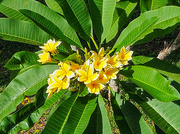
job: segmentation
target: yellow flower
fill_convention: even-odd
[[[86,84],[90,83],[92,81],[96,80],[98,78],[98,74],[97,73],[93,73],[94,71],[94,69],[92,65],[88,65],[86,70],[80,69],[75,72],[79,75],[78,80],[78,81],[83,82]]]
[[[74,72],[79,69],[80,69],[80,65],[73,62],[71,62],[71,70]]]
[[[118,57],[119,61],[124,65],[127,65],[129,60],[133,59],[132,58],[133,51],[126,51],[125,47],[123,46],[120,51],[121,52],[117,52]]]
[[[109,82],[109,80],[104,73],[104,71],[100,71],[99,74],[99,75],[98,79],[100,83],[105,84]]]
[[[106,58],[100,59],[98,55],[97,57],[94,57],[93,60],[93,64],[94,68],[98,71],[100,71],[107,66],[107,63],[106,63],[108,59]]]
[[[99,59],[102,59],[105,54],[104,49],[103,47],[99,50],[98,55],[95,51],[91,51],[92,55],[91,57],[99,57]]]
[[[104,74],[108,79],[116,79],[117,78],[116,74],[117,74],[119,70],[116,68],[106,68]]]
[[[107,61],[108,66],[117,68],[123,65],[120,63],[122,62],[118,61],[118,56],[117,55],[113,55],[111,58],[108,54],[107,56],[108,60]]]
[[[88,91],[91,93],[99,94],[100,90],[104,88],[105,87],[101,82],[100,84],[99,80],[94,80],[96,81],[93,81],[85,86],[89,87],[88,88]]]
[[[56,54],[57,53],[56,48],[57,46],[61,44],[61,42],[59,41],[55,42],[55,40],[51,40],[51,39],[47,41],[48,42],[43,45],[45,46],[40,46],[40,48],[47,52],[51,52],[52,54]]]
[[[48,98],[52,96],[52,93],[56,91],[56,89],[58,93],[61,89],[67,89],[68,88],[70,83],[70,79],[66,78],[62,80],[62,79],[55,77],[52,78],[53,83],[50,84],[47,88],[47,89],[46,93],[50,93],[48,94]]]
[[[51,57],[49,52],[43,51],[44,52],[38,55],[40,59],[39,58],[38,62],[42,62],[42,64],[49,62],[52,62]]]
[[[60,69],[56,70],[53,72],[53,76],[60,77],[60,79],[63,79],[65,76],[70,79],[71,78],[75,76],[74,72],[70,71],[71,66],[68,64],[67,63],[67,62],[62,63],[64,62],[60,62],[59,65],[60,65]]]

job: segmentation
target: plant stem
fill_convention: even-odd
[[[114,50],[115,49],[111,49],[108,53],[107,55],[111,54]]]
[[[93,38],[92,36],[91,38],[98,52],[99,49],[94,39]]]
[[[89,49],[92,50],[89,42],[87,42]]]

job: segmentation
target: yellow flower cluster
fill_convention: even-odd
[[[42,64],[44,64],[48,62],[52,62],[51,55],[52,54],[53,55],[57,53],[56,48],[58,46],[62,43],[59,41],[56,42],[55,40],[51,40],[51,39],[47,41],[48,42],[43,45],[45,46],[40,46],[40,47],[43,51],[44,52],[38,55],[40,59],[39,58],[38,62],[42,62]]]
[[[55,70],[52,74],[49,75],[47,91],[45,92],[48,93],[48,98],[51,97],[54,92],[58,92],[62,89],[68,89],[70,86],[71,79],[77,83],[81,82],[85,84],[88,89],[89,92],[92,93],[99,94],[99,93],[111,79],[115,79],[117,78],[117,74],[119,70],[123,69],[123,66],[128,64],[128,61],[132,59],[132,57],[133,51],[126,51],[125,47],[123,46],[119,52],[112,56],[105,54],[104,48],[101,48],[97,54],[95,51],[90,51],[89,59],[88,57],[88,53],[86,48],[85,51],[85,55],[86,61],[82,64],[78,64],[71,61],[60,62],[58,65],[59,65],[59,69]],[[48,42],[43,46],[39,47],[43,50],[43,54],[39,54],[39,62],[42,62],[42,64],[53,61],[51,59],[51,55],[57,54],[57,49],[56,51],[57,46],[62,42],[59,41],[55,42],[55,40],[48,40]],[[81,59],[82,61],[81,56],[80,57],[78,50],[77,52],[77,58]]]

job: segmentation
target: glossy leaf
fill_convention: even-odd
[[[71,110],[78,96],[78,93],[73,94],[69,99],[68,99],[63,102],[56,110],[48,120],[47,124],[46,125],[46,126],[42,132],[42,134],[57,134],[62,133],[62,131],[64,127],[65,123],[66,123],[69,116]]]
[[[138,41],[142,41],[140,40],[147,36],[148,38],[145,39],[149,41],[158,36],[160,36],[163,34],[156,35],[158,34],[153,35],[149,34],[154,32],[152,31],[158,29],[166,29],[173,26],[179,22],[180,22],[180,18],[179,20],[180,14],[180,7],[173,6],[169,6],[167,7],[163,7],[159,9],[146,12],[139,17],[133,21],[124,29],[116,42],[114,46],[114,48],[116,48],[118,47],[117,51],[119,51],[122,46],[133,45]],[[152,21],[149,20],[153,19],[154,20],[157,16],[159,19],[158,21],[153,24]],[[137,35],[137,31],[138,29],[138,33]],[[150,24],[147,24],[148,22]],[[147,35],[152,35],[150,36]],[[147,23],[145,23],[146,21]],[[167,31],[166,32],[167,34]]]
[[[19,70],[26,67],[36,64],[38,64],[37,60],[39,59],[38,55],[32,52],[26,51],[22,51],[15,53],[11,58],[6,64],[7,65],[3,66],[10,70]]]
[[[101,44],[107,36],[107,35],[110,30],[112,24],[114,9],[115,11],[116,1],[117,0],[89,0],[89,6],[92,22],[93,24],[93,28],[98,39]]]
[[[81,47],[81,44],[74,30],[72,29],[64,18],[50,9],[46,6],[34,0],[3,0],[0,4],[1,4],[19,12],[20,13],[19,11],[23,9],[25,10],[25,9],[30,11],[35,14],[35,17],[30,19],[30,20],[33,19],[33,21],[36,21],[40,23],[38,26],[40,25],[41,28],[47,32],[51,34],[55,37],[58,37],[58,39],[65,40],[67,43],[75,45]],[[13,12],[14,16],[16,16],[16,12]],[[26,17],[28,17],[27,15]],[[30,13],[29,14],[30,16]]]
[[[169,81],[161,75],[155,70],[149,67],[147,67],[138,65],[136,66],[129,67],[120,72],[122,74],[129,78],[129,79],[137,85],[141,87],[151,95],[157,99],[161,101],[166,102],[177,100],[179,100],[180,99],[180,95],[176,89],[172,86],[171,86]]]
[[[93,95],[91,97],[87,96],[88,97],[79,98],[77,99],[72,108],[71,112],[65,125],[63,129],[62,133],[76,133],[78,134],[83,133],[89,122],[91,115],[95,109],[97,104],[96,101],[97,101],[97,97]]]
[[[46,65],[40,66],[41,65],[37,66],[28,70],[14,78],[10,83],[5,90],[5,91],[0,94],[0,120],[1,120],[10,113],[16,110],[16,106],[22,101],[26,94],[27,97],[28,96],[35,94],[40,88],[47,84],[47,80],[49,76],[49,74],[53,72],[54,70],[58,68],[58,66],[56,65]]]
[[[129,0],[125,1],[121,1],[116,4],[116,6],[113,17],[112,25],[110,30],[106,38],[106,42],[108,42],[113,39],[121,28],[123,28],[123,26],[127,23],[130,18],[131,14],[133,13],[133,9],[135,8],[137,4],[137,0]]]
[[[105,105],[104,101],[101,95],[99,95],[98,98],[98,104],[95,110],[92,115],[89,123],[87,128],[86,129],[84,133],[87,134],[91,133],[96,134],[108,134],[112,133],[110,124],[108,116]]]
[[[62,16],[63,14],[63,13],[62,9],[55,0],[45,0],[45,1],[49,8],[50,8],[56,12],[61,14]]]
[[[128,90],[134,91],[137,93],[135,94],[130,94],[130,98],[131,97],[141,106],[143,110],[158,126],[161,129],[167,134],[176,134],[180,133],[180,113],[179,115],[180,109],[180,101],[169,102],[167,103],[161,102],[151,96],[141,89],[140,88],[136,88],[136,86],[130,83],[127,85],[128,84],[123,84],[124,89],[128,88]]]
[[[34,23],[40,27],[45,31],[54,37],[54,38],[63,40],[78,47],[82,47],[82,45],[81,45],[79,40],[76,34],[71,28],[72,27],[68,26],[65,25],[63,26],[67,28],[67,31],[61,31],[65,29],[63,29],[53,22],[49,20],[37,13],[29,10],[23,9],[19,11],[22,13],[33,21],[34,21]],[[60,23],[63,21],[59,20]],[[68,33],[71,31],[73,33]],[[61,23],[60,25],[62,25]]]
[[[162,74],[167,76],[172,79],[178,82],[179,84],[180,82],[180,69],[174,65],[169,63],[165,61],[160,60],[156,58],[151,57],[139,56],[134,56],[132,60],[134,64],[143,64],[143,66],[146,66],[154,68],[155,70]]]
[[[159,19],[158,17],[151,17],[153,18],[148,18],[144,20],[141,19],[141,24],[138,28],[138,26],[134,26],[133,30],[131,31],[132,30],[127,31],[130,33],[126,35],[126,38],[125,36],[123,40],[122,36],[124,31],[124,29],[120,36],[116,42],[114,46],[114,48],[118,47],[116,51],[120,50],[120,46],[123,47],[120,45],[118,44],[124,44],[123,46],[132,45],[138,40],[143,39],[145,36],[146,35],[152,32],[153,32],[152,27]],[[130,24],[132,24],[132,21],[127,28],[128,29],[130,29],[132,25],[130,27]],[[119,43],[120,42],[122,43]]]
[[[43,45],[45,41],[46,42],[51,38],[53,38],[41,29],[35,25],[29,22],[18,20],[9,19],[5,18],[0,18],[0,38],[4,39],[5,40],[15,41],[20,42],[26,43],[34,45]]]
[[[87,41],[91,40],[90,39],[91,31],[91,23],[90,16],[86,7],[84,0],[56,0],[56,2],[60,5],[63,10],[64,15],[69,24],[78,32],[81,37]]]
[[[115,116],[115,120],[120,130],[120,133],[123,134],[132,134],[130,133],[137,134],[153,134],[152,130],[151,129],[145,121],[142,115],[138,109],[132,104],[129,101],[121,99],[121,95],[112,91],[112,100],[113,104],[112,105],[114,112]]]

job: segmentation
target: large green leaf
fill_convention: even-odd
[[[56,65],[45,65],[41,66],[39,65],[24,72],[15,77],[10,83],[5,90],[5,91],[0,94],[0,120],[1,120],[10,113],[16,110],[16,106],[22,101],[25,95],[29,96],[34,94],[42,87],[47,84],[47,80],[50,73],[51,73],[56,69],[59,67]]]
[[[107,36],[107,35],[110,30],[112,24],[114,9],[115,11],[116,0],[89,0],[89,5],[91,16],[92,21],[93,25],[93,28],[100,43],[102,43]]]
[[[89,122],[91,115],[95,109],[97,104],[96,101],[97,101],[97,97],[93,95],[91,96],[92,97],[88,96],[82,98],[78,98],[74,104],[72,108],[71,112],[65,125],[63,129],[62,133],[68,133],[70,134],[75,133],[79,134],[83,133]]]
[[[34,21],[36,21],[40,23],[41,28],[47,32],[51,33],[54,37],[58,37],[58,39],[65,40],[67,43],[72,44],[77,46],[81,46],[81,44],[75,32],[69,25],[65,19],[61,16],[46,6],[34,0],[2,0],[0,4],[1,4],[7,7],[15,10],[19,12],[17,13],[20,13],[19,10],[24,9],[29,10],[33,13],[38,14],[33,17],[35,18],[30,18]],[[32,34],[29,35],[33,35],[33,32]],[[13,15],[16,16],[16,15],[17,14]],[[28,17],[30,17],[29,15]]]
[[[38,55],[32,52],[26,51],[22,51],[15,53],[11,58],[6,64],[7,65],[3,66],[10,70],[19,70],[26,67],[36,64],[38,64],[37,60],[39,59]]]
[[[9,19],[5,18],[0,18],[0,38],[4,39],[5,40],[16,41],[30,44],[37,45],[43,45],[43,43],[50,39],[51,38],[53,38],[41,29],[35,25],[29,22],[18,20]]]
[[[112,105],[114,112],[115,120],[120,130],[120,133],[123,134],[153,134],[152,130],[151,129],[145,121],[142,115],[138,109],[132,104],[129,101],[121,99],[121,95],[118,93],[114,93],[112,90]]]
[[[121,1],[116,4],[116,8],[114,12],[112,24],[111,28],[106,38],[106,42],[108,42],[114,38],[118,32],[128,21],[129,20],[133,10],[136,6],[137,4],[137,0],[129,0],[125,1]]]
[[[45,0],[45,1],[49,8],[50,8],[56,12],[61,13],[59,14],[63,15],[63,13],[62,9],[55,0]]]
[[[137,26],[136,24],[134,25],[132,25],[135,20],[131,22],[125,30],[124,29],[120,36],[116,42],[114,46],[114,48],[117,48],[116,52],[117,51],[121,50],[120,49],[120,47],[129,45],[133,45],[136,41],[144,38],[145,36],[146,35],[152,32],[153,32],[152,27],[159,19],[158,17],[153,17],[145,19],[142,19],[142,16],[138,17],[141,19],[141,25]],[[126,37],[121,37],[124,35],[124,31],[127,29],[131,29],[133,27],[132,31],[130,30],[128,30],[128,35],[127,33]],[[122,44],[124,45],[121,45]]]
[[[87,41],[91,40],[90,39],[91,31],[91,21],[90,16],[86,7],[84,0],[56,0],[57,4],[58,2],[59,4],[63,10],[64,15],[69,24],[78,32],[81,37]]]
[[[166,62],[167,61],[163,61],[156,58],[151,57],[139,56],[134,56],[132,60],[134,64],[143,64],[143,66],[146,66],[151,67],[155,69],[160,73],[167,76],[172,79],[178,82],[179,84],[180,82],[180,69],[174,65]]]
[[[27,130],[31,128],[34,124],[35,123],[38,121],[45,111],[49,108],[55,103],[62,98],[67,90],[62,90],[59,92],[54,94],[48,99],[46,99],[47,95],[42,96],[44,95],[41,92],[41,95],[36,99],[38,100],[34,102],[34,106],[27,110],[22,114],[22,110],[19,111],[20,114],[14,118],[7,122],[5,122],[12,126],[11,127],[7,129],[11,129],[7,132],[10,133],[16,133],[18,131],[26,129]],[[20,122],[19,121],[19,120],[24,120]],[[26,118],[26,119],[23,118],[27,117]],[[15,114],[17,114],[16,112]],[[11,123],[13,124],[10,124]]]
[[[48,120],[46,125],[42,133],[43,134],[57,134],[62,133],[65,123],[66,123],[69,116],[71,110],[78,96],[78,93],[73,94],[69,99],[68,99],[63,102],[56,110],[51,116]]]
[[[108,134],[112,133],[110,124],[107,111],[106,110],[105,104],[103,99],[101,95],[99,93],[98,100],[98,104],[95,110],[92,115],[89,123],[87,128],[84,133],[87,134],[91,134],[89,133],[96,134]]]
[[[144,112],[157,124],[159,128],[163,130],[166,134],[179,134],[180,132],[180,102],[179,100],[177,101],[165,103],[159,101],[151,96],[141,89],[136,87],[133,83],[133,86],[132,83],[124,83],[126,84],[122,84],[124,88],[128,90],[134,91],[137,93],[135,94],[130,94],[130,98],[131,97],[142,107]]]
[[[138,41],[142,39],[146,36],[153,32],[153,30],[160,29],[166,29],[173,26],[178,23],[180,22],[180,7],[173,6],[169,6],[167,7],[163,7],[159,9],[146,12],[139,17],[133,21],[124,29],[116,42],[114,46],[115,49],[116,47],[118,52],[122,46],[132,45],[136,43]],[[156,33],[156,36],[150,36],[150,39],[152,39],[157,36],[161,36],[162,34],[157,35]],[[155,22],[155,18],[157,17],[160,19]],[[154,20],[154,23],[150,22]],[[150,40],[147,37],[148,41]],[[138,29],[138,33],[137,31]]]
[[[176,89],[172,86],[171,87],[170,82],[155,70],[149,67],[137,65],[136,66],[128,67],[122,71],[120,73],[124,75],[130,79],[130,80],[136,84],[141,87],[151,95],[157,99],[161,101],[166,102],[177,100],[179,100],[180,99],[180,95]]]

